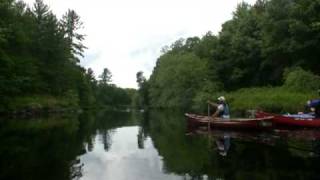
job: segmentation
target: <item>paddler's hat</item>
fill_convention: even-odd
[[[225,100],[226,100],[224,96],[220,96],[218,99],[218,101],[225,102]]]

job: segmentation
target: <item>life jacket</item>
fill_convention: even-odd
[[[226,116],[230,116],[230,112],[228,104],[224,103],[222,104],[223,106],[223,111],[219,112],[219,115],[217,116],[221,117]]]
[[[311,102],[309,103],[308,103],[307,107],[310,108],[315,108],[315,116],[316,118],[320,118],[320,99],[314,99],[309,101]]]
[[[314,99],[309,101],[311,102],[308,104],[308,107],[316,107],[314,108],[319,107],[320,107],[320,99]]]

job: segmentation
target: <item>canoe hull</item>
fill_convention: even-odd
[[[320,118],[308,118],[290,117],[282,115],[275,114],[263,112],[262,113],[261,111],[256,113],[256,117],[259,118],[268,117],[273,116],[272,122],[273,120],[274,125],[279,126],[283,126],[301,128],[320,128]]]
[[[251,129],[255,130],[264,129],[268,129],[272,128],[272,123],[271,118],[273,117],[268,117],[249,119],[217,119],[213,120],[211,117],[192,114],[185,114],[186,118],[187,116],[188,124],[189,128],[195,128],[203,126],[203,127],[207,127],[210,125],[211,128],[235,129]]]

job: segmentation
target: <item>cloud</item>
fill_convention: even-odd
[[[96,144],[92,151],[80,157],[81,162],[84,163],[83,169],[84,173],[82,179],[115,179],[119,180],[136,179],[142,180],[157,179],[181,179],[181,176],[176,175],[173,173],[166,173],[162,158],[158,153],[154,146],[151,138],[149,137],[143,140],[144,148],[139,150],[138,145],[137,138],[139,131],[139,127],[135,126],[131,127],[126,127],[115,129],[114,134],[110,135],[110,142],[113,142],[108,151],[105,151],[102,143],[97,140],[98,138],[103,139],[101,134],[96,137]]]
[[[88,66],[93,62],[97,61],[100,57],[101,56],[101,52],[88,52],[88,51],[84,54],[84,58],[82,58],[81,63],[84,66]]]
[[[138,71],[143,71],[146,76],[150,75],[157,59],[163,46],[169,45],[179,38],[186,38],[192,36],[201,36],[210,31],[216,33],[221,29],[221,24],[232,17],[232,13],[235,9],[240,0],[230,0],[226,1],[220,0],[134,0],[93,0],[89,1],[81,0],[44,0],[44,2],[50,6],[54,13],[60,17],[69,9],[74,9],[80,16],[85,26],[82,32],[87,35],[86,39],[83,43],[89,48],[85,53],[86,57],[80,63],[87,68],[91,67],[98,76],[106,66],[113,74],[113,82],[122,87],[137,87],[135,78]],[[30,4],[35,0],[25,0]],[[246,0],[251,4],[256,0]]]

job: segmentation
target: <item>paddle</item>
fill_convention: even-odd
[[[211,131],[210,126],[210,121],[211,123],[210,116],[210,105],[208,102],[208,131]]]

